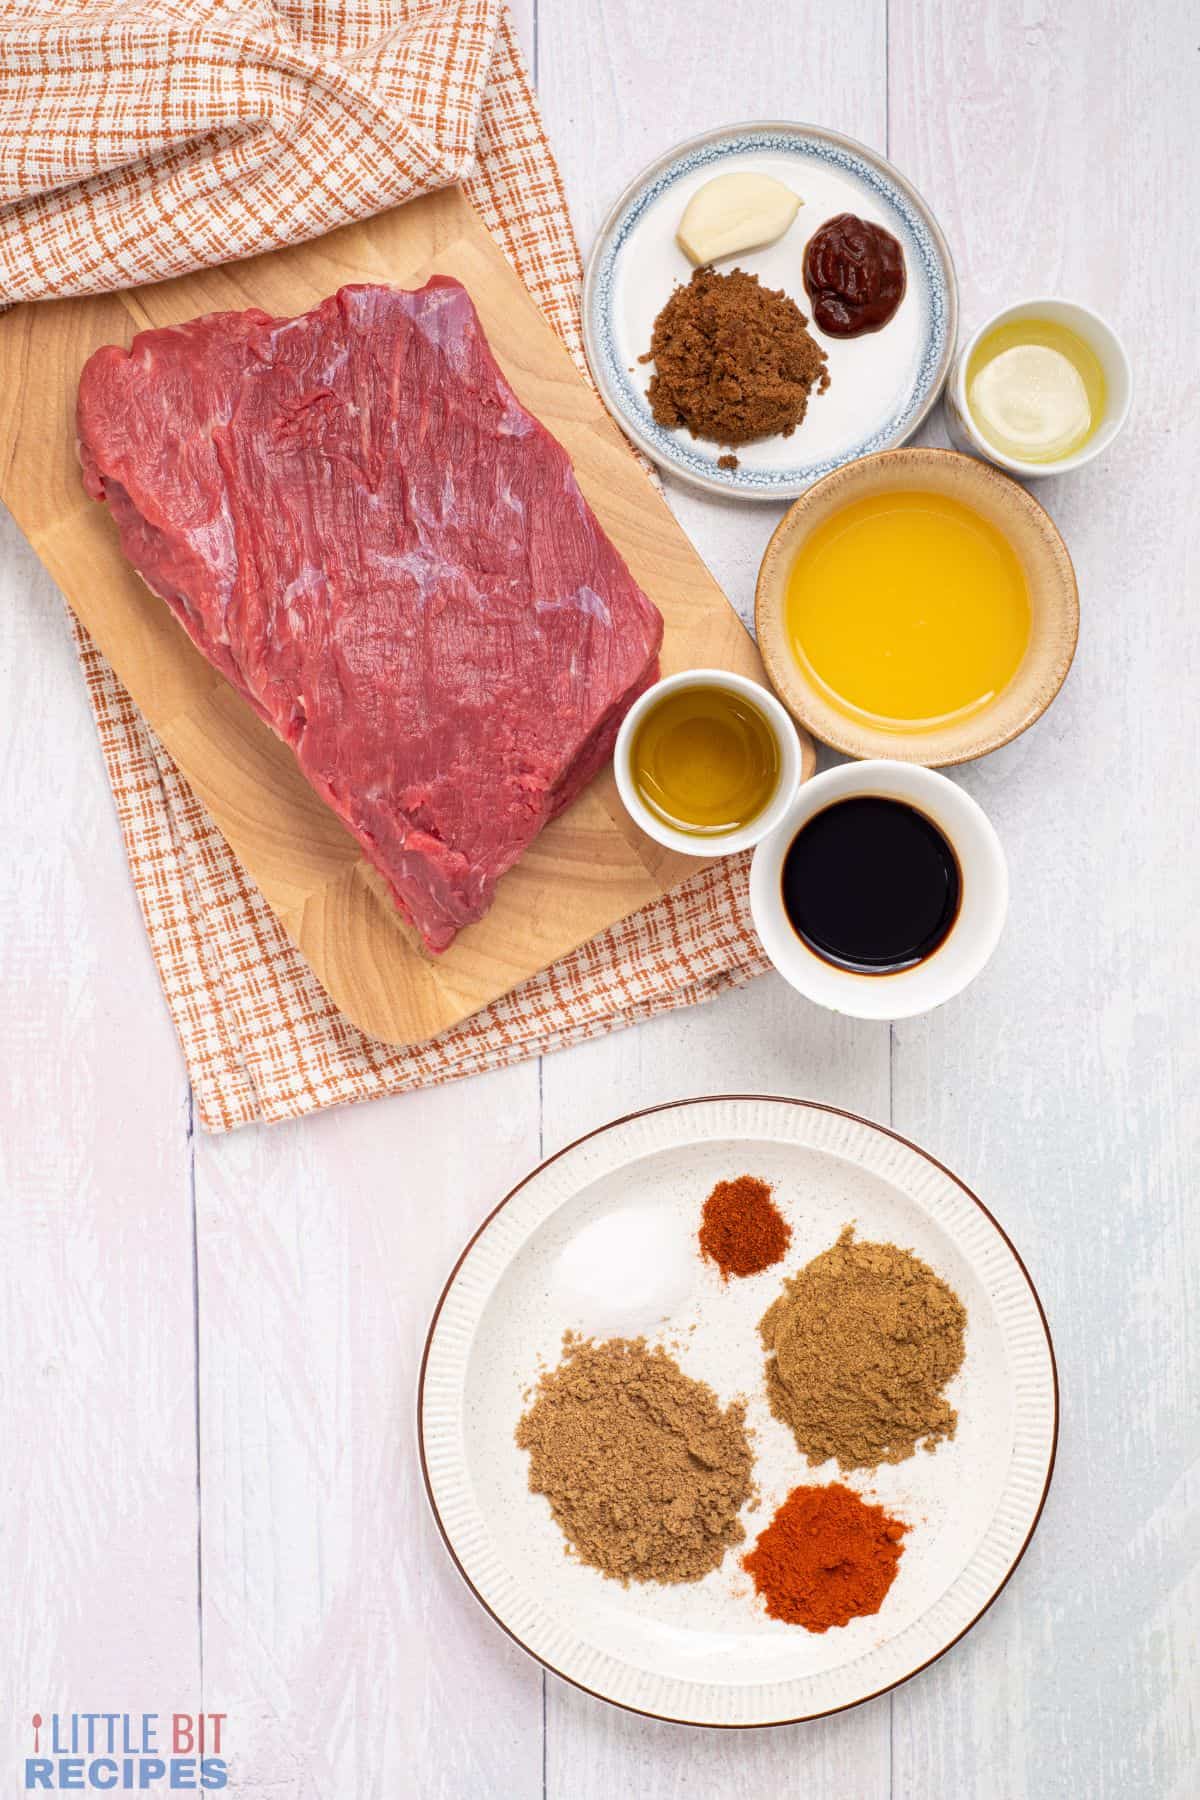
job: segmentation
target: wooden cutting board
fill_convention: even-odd
[[[468,1016],[583,942],[676,885],[702,865],[660,849],[629,823],[607,770],[548,828],[501,883],[493,908],[438,959],[424,953],[350,834],[305,783],[290,752],[192,645],[165,605],[149,593],[125,561],[108,510],[85,497],[75,452],[74,405],[80,369],[97,345],[129,342],[135,331],[214,311],[259,306],[276,315],[299,314],[348,281],[419,285],[436,272],[459,278],[475,301],[496,358],[522,401],[564,443],[589,503],[666,621],[663,672],[712,664],[766,679],[751,639],[500,249],[459,189],[424,198],[311,243],[121,294],[20,306],[0,318],[0,495],[334,1002],[360,1029],[390,1044],[416,1043]]]

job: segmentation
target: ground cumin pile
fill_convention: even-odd
[[[737,1514],[752,1493],[752,1458],[744,1427],[745,1403],[738,1401],[723,1410],[712,1388],[687,1376],[662,1348],[649,1348],[644,1339],[613,1339],[600,1343],[566,1334],[561,1363],[542,1376],[515,1433],[517,1445],[530,1452],[529,1488],[547,1497],[557,1524],[580,1559],[618,1580],[671,1584],[698,1580],[720,1564],[728,1548],[745,1537]]]
[[[833,1246],[803,1267],[765,1314],[758,1329],[768,1354],[767,1383],[771,1411],[791,1428],[799,1448],[812,1466],[834,1457],[843,1470],[866,1469],[906,1460],[922,1442],[927,1451],[954,1435],[958,1416],[941,1392],[962,1366],[966,1311],[949,1286],[915,1255],[890,1243],[857,1242],[849,1225]]]
[[[647,394],[655,420],[668,429],[685,427],[698,437],[735,447],[776,433],[787,437],[804,418],[811,390],[823,391],[829,384],[825,353],[807,331],[805,315],[784,291],[763,288],[756,277],[738,268],[727,274],[701,267],[687,285],[676,288],[654,322],[650,351],[640,360],[656,364]],[[721,457],[722,466],[736,466],[736,457]]]

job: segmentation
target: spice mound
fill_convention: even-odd
[[[599,1343],[567,1334],[560,1364],[542,1376],[514,1435],[518,1446],[530,1452],[529,1488],[546,1496],[557,1524],[577,1556],[615,1580],[673,1584],[698,1580],[720,1565],[727,1549],[745,1538],[737,1513],[753,1493],[752,1458],[744,1426],[745,1402],[735,1401],[723,1410],[710,1386],[687,1376],[662,1348],[649,1348],[644,1339],[615,1338]]]
[[[825,1487],[805,1486],[795,1488],[742,1560],[770,1616],[818,1633],[847,1624],[853,1618],[877,1613],[896,1575],[903,1548],[900,1540],[908,1527],[840,1483]]]
[[[649,353],[640,359],[656,365],[647,393],[655,421],[669,429],[688,428],[695,436],[733,447],[775,434],[790,435],[805,416],[811,390],[823,391],[829,384],[825,353],[807,331],[805,315],[785,292],[761,287],[757,277],[738,269],[723,274],[701,267],[686,286],[676,287],[655,321]]]
[[[731,1275],[747,1277],[761,1272],[782,1258],[791,1240],[791,1230],[774,1202],[770,1185],[758,1178],[742,1175],[733,1180],[717,1182],[704,1204],[698,1242],[704,1257],[716,1263],[725,1281]]]
[[[927,1451],[954,1435],[958,1416],[941,1392],[963,1364],[966,1310],[948,1285],[924,1261],[891,1243],[857,1242],[849,1225],[834,1244],[785,1282],[784,1290],[760,1321],[760,1335],[767,1354],[767,1388],[772,1412],[789,1427],[811,1466],[834,1457],[843,1470],[866,1469],[906,1460],[921,1443]]]

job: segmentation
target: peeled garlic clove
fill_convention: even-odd
[[[700,266],[773,243],[790,227],[802,202],[792,191],[771,176],[749,172],[736,172],[712,178],[694,194],[686,206],[677,233],[677,241],[693,264]]]

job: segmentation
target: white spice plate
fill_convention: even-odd
[[[425,1482],[438,1526],[461,1575],[498,1624],[550,1670],[600,1698],[663,1719],[710,1726],[757,1726],[805,1720],[868,1700],[922,1670],[968,1631],[1003,1587],[1031,1538],[1048,1490],[1057,1436],[1057,1387],[1052,1346],[1040,1303],[1018,1255],[995,1220],[963,1184],[927,1154],[884,1128],[813,1102],[736,1095],[678,1102],[611,1123],[548,1159],[510,1193],[474,1236],[451,1275],[431,1324],[420,1377],[418,1427]],[[743,1512],[748,1547],[795,1484],[842,1479],[910,1525],[897,1577],[879,1613],[818,1635],[768,1618],[735,1549],[700,1583],[621,1586],[568,1556],[545,1497],[528,1492],[527,1459],[512,1434],[540,1369],[557,1363],[566,1329],[596,1336],[643,1333],[671,1350],[687,1373],[711,1384],[723,1404],[745,1395],[761,1505]],[[757,1322],[788,1275],[832,1243],[851,1220],[860,1238],[891,1240],[923,1257],[958,1293],[969,1312],[965,1363],[946,1393],[960,1413],[956,1439],[877,1473],[841,1476],[832,1463],[810,1470],[766,1402]],[[787,1257],[760,1276],[725,1283],[695,1248],[701,1208],[715,1181],[747,1173],[769,1180],[794,1234]]]
[[[606,406],[629,436],[658,466],[707,491],[768,502],[794,498],[826,473],[855,458],[897,446],[912,436],[937,400],[953,359],[957,320],[957,284],[949,248],[928,206],[898,170],[868,147],[841,134],[811,125],[776,121],[733,125],[708,132],[667,152],[629,184],[602,225],[587,265],[583,296],[584,341],[589,364]],[[812,392],[805,418],[789,438],[779,435],[737,448],[738,467],[730,471],[717,466],[724,447],[658,425],[645,398],[654,365],[639,361],[650,345],[654,320],[676,286],[689,282],[694,268],[674,237],[690,197],[713,176],[743,171],[768,174],[792,189],[804,202],[790,229],[773,245],[719,261],[721,273],[740,267],[794,298],[826,356],[831,383],[825,393]],[[806,245],[822,224],[846,211],[882,226],[900,241],[906,263],[906,292],[893,318],[881,330],[850,339],[829,338],[814,325],[802,275]]]

